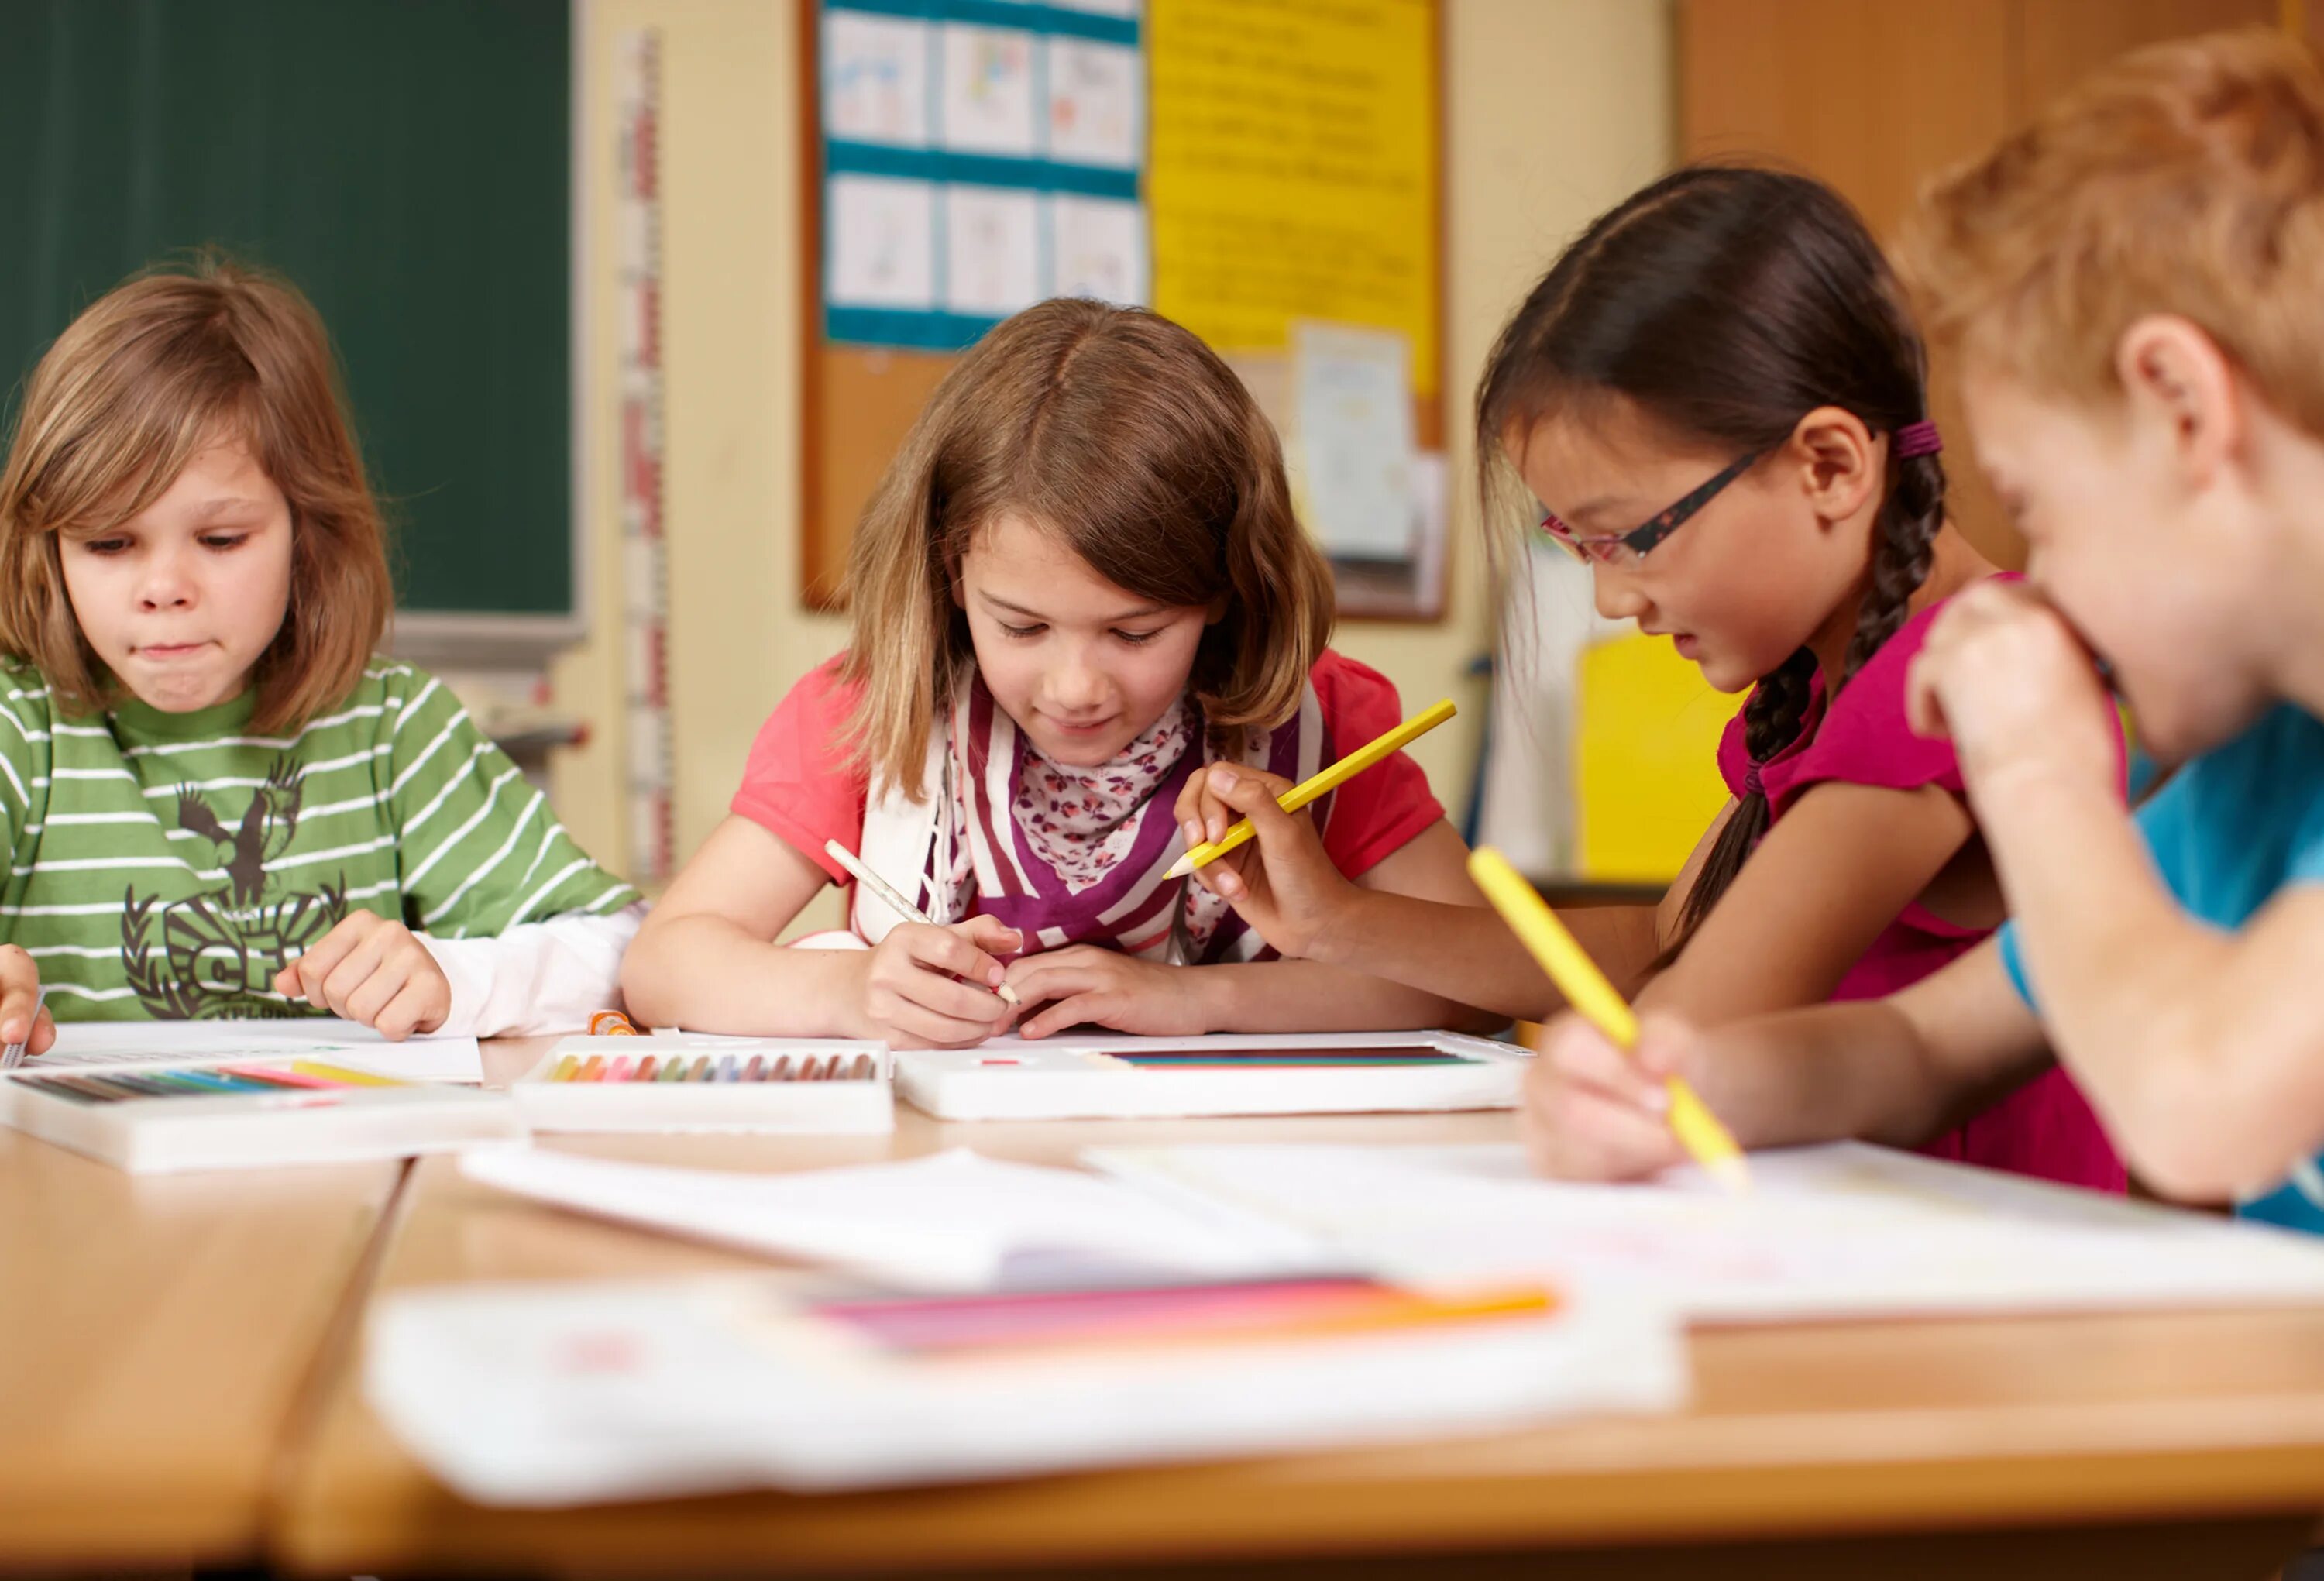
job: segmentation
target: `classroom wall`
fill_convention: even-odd
[[[844,643],[845,620],[801,611],[798,454],[798,21],[794,0],[582,0],[586,364],[594,393],[582,437],[592,565],[593,637],[552,670],[557,706],[590,722],[588,744],[558,755],[552,787],[563,821],[591,850],[626,869],[617,458],[613,400],[616,353],[613,41],[622,30],[653,25],[662,35],[664,354],[667,374],[666,477],[678,844],[681,860],[721,818],[756,728],[789,685]],[[1483,691],[1464,672],[1491,641],[1461,411],[1500,318],[1565,237],[1666,163],[1671,147],[1671,41],[1666,7],[1637,0],[1445,0],[1448,354],[1456,485],[1450,609],[1444,621],[1425,625],[1349,623],[1338,646],[1388,675],[1414,705],[1451,694],[1463,715],[1418,746],[1417,755],[1456,819],[1466,803],[1484,713]]]

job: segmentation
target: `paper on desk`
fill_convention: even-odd
[[[1688,1170],[1647,1185],[1583,1185],[1532,1179],[1517,1146],[1377,1147],[1254,1144],[1094,1150],[1084,1156],[1095,1168],[1177,1201],[1222,1203],[1314,1237],[1346,1261],[1406,1278],[1534,1277],[1626,1290],[1699,1319],[1745,1320],[2066,1310],[2324,1301],[2324,1241],[1853,1143],[1753,1155],[1751,1193],[1729,1198]]]
[[[335,1017],[285,1017],[264,1019],[125,1022],[69,1022],[59,1024],[57,1044],[23,1070],[66,1070],[109,1065],[213,1063],[241,1059],[323,1058],[377,1074],[413,1080],[482,1083],[480,1044],[475,1037],[419,1037],[393,1043],[369,1027]]]
[[[478,1503],[541,1506],[777,1486],[816,1492],[1496,1431],[1580,1412],[1670,1409],[1685,1394],[1684,1351],[1668,1315],[1620,1303],[1581,1302],[1486,1323],[1284,1341],[928,1361],[884,1354],[788,1309],[775,1280],[726,1278],[621,1284],[474,1285],[396,1293],[375,1307],[364,1361],[365,1396],[403,1445],[463,1495]]]
[[[1030,1041],[1013,1032],[994,1036],[974,1045],[979,1052],[998,1055],[1027,1049],[1059,1049],[1111,1053],[1210,1052],[1259,1052],[1415,1046],[1434,1042],[1452,1046],[1485,1044],[1492,1041],[1461,1034],[1420,1030],[1314,1033],[1238,1033],[1177,1035],[1148,1035],[1106,1032],[1065,1032]],[[1492,1043],[1495,1050],[1525,1057],[1531,1052],[1517,1043]]]
[[[460,1162],[468,1178],[537,1200],[684,1236],[802,1259],[830,1263],[919,1289],[975,1289],[1001,1282],[1022,1272],[1067,1265],[1220,1276],[1314,1266],[1314,1248],[1306,1236],[1215,1207],[1183,1207],[1087,1172],[991,1161],[964,1149],[899,1163],[767,1174],[663,1167],[525,1149],[472,1150]]]

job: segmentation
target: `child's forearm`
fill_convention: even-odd
[[[1748,1020],[1711,1034],[1692,1080],[1704,1101],[1748,1149],[1856,1138],[1912,1147],[1940,1132],[1958,1097],[1934,1077],[1916,1028],[1887,1001],[1810,1007]]]
[[[1190,991],[1199,997],[1204,1025],[1212,1032],[1313,1032],[1437,1028],[1485,1032],[1499,1030],[1508,1018],[1434,994],[1307,959],[1182,968]]]
[[[1483,906],[1451,905],[1385,891],[1358,890],[1356,898],[1307,954],[1319,964],[1340,967],[1512,1018],[1541,1020],[1564,1007],[1563,997],[1497,914]],[[1657,955],[1655,908],[1647,905],[1571,908],[1559,915],[1619,989],[1632,993]]]
[[[650,920],[622,962],[622,987],[631,1014],[649,1025],[731,1034],[863,1037],[861,1020],[867,951],[789,948],[752,936],[724,917],[696,915]]]
[[[2289,1108],[2264,1071],[2277,1062],[2286,1028],[2266,1016],[2266,1003],[2280,1000],[2283,983],[2245,982],[2246,952],[2237,939],[2185,915],[2156,871],[2135,822],[2112,797],[2063,778],[2024,776],[1979,810],[2052,1043],[2083,1087],[2138,1174],[2171,1195],[2215,1199],[2262,1182],[2311,1146],[2314,1126]]]
[[[439,1035],[506,1036],[574,1032],[585,1029],[593,1013],[614,1006],[624,951],[637,934],[647,907],[639,902],[606,916],[574,913],[511,927],[496,936],[454,939],[417,935],[446,976],[450,993],[450,1011],[435,1031]]]
[[[1955,1126],[2044,1069],[2049,1057],[2040,1025],[2010,988],[1996,948],[1989,942],[1887,999],[1815,1006],[1746,1019],[1710,1034],[1688,1074],[1710,1106],[1748,1147],[1792,1145],[1849,1137],[1914,1147]]]

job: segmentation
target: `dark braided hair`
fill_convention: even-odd
[[[1600,217],[1563,253],[1505,326],[1487,362],[1476,407],[1480,489],[1495,565],[1506,576],[1525,539],[1524,517],[1496,506],[1511,487],[1502,439],[1554,414],[1618,394],[1679,432],[1744,454],[1779,447],[1811,409],[1835,405],[1888,436],[1926,418],[1925,353],[1885,260],[1858,216],[1832,190],[1802,175],[1738,166],[1690,166],[1661,179]],[[1892,451],[1862,603],[1841,676],[1826,681],[1834,694],[1907,620],[1910,600],[1926,578],[1943,516],[1944,471],[1934,455],[1898,458]],[[1749,780],[1684,904],[1674,956],[1729,887],[1771,821],[1758,770],[1802,738],[1812,694],[1816,659],[1803,648],[1757,685],[1743,710]]]

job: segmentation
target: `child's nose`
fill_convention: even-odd
[[[1602,618],[1611,620],[1633,620],[1641,619],[1652,609],[1652,603],[1628,574],[1600,561],[1592,565],[1593,595],[1596,611]]]
[[[1102,705],[1107,696],[1108,684],[1102,672],[1084,657],[1077,656],[1060,664],[1049,676],[1049,688],[1055,707],[1069,712],[1087,711]]]
[[[145,562],[139,589],[140,602],[143,607],[152,610],[187,607],[193,602],[194,585],[179,556],[165,551],[152,556]]]

